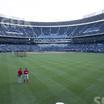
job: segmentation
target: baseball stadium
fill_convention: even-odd
[[[40,22],[28,21],[1,16],[0,17],[0,104],[104,104],[104,12],[98,14],[80,19],[68,21],[52,22]],[[24,83],[22,78],[21,83],[18,83],[17,79],[17,71],[20,66],[23,70],[26,66],[29,71],[29,83]]]

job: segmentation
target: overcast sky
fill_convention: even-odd
[[[0,15],[3,14],[7,16],[19,17],[19,18],[27,20],[36,21],[41,21],[45,22],[52,21],[50,22],[57,21],[65,21],[70,20],[77,19],[81,18],[86,15],[89,14],[103,10],[104,10],[104,0],[0,0]]]

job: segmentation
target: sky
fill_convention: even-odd
[[[18,19],[22,19],[30,21],[44,22],[48,22],[65,21],[74,20],[82,18],[87,15],[92,14],[99,11],[104,10],[104,0],[0,0],[0,15],[4,15],[8,17],[8,16],[13,17],[17,17]]]

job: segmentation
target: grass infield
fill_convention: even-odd
[[[65,104],[96,104],[94,101],[94,97],[99,96],[104,97],[104,54],[94,53],[57,53],[59,54],[53,53],[45,53],[30,54],[28,53],[27,57],[17,57],[14,55],[10,53],[6,54],[2,53],[0,55],[0,104],[56,104],[56,102],[62,102]],[[17,81],[17,69],[21,66],[23,70],[26,67],[28,67],[30,74],[29,72],[29,76],[30,78],[29,83],[24,83],[18,84]]]

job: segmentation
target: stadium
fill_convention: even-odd
[[[0,20],[0,52],[7,52],[24,51],[28,52],[49,51],[66,51],[87,52],[104,52],[104,13],[101,14],[87,18],[82,19],[73,21],[59,22],[47,22],[49,23],[41,22],[29,22],[21,20],[15,20],[11,18],[7,18],[1,17]]]
[[[65,104],[104,104],[104,46],[104,12],[99,14],[76,20],[59,22],[35,22],[15,19],[13,18],[9,18],[2,16],[0,18],[0,104],[57,104],[63,104],[58,102],[62,102]],[[29,83],[23,83],[17,84],[17,69],[20,67],[28,67],[29,71]]]

